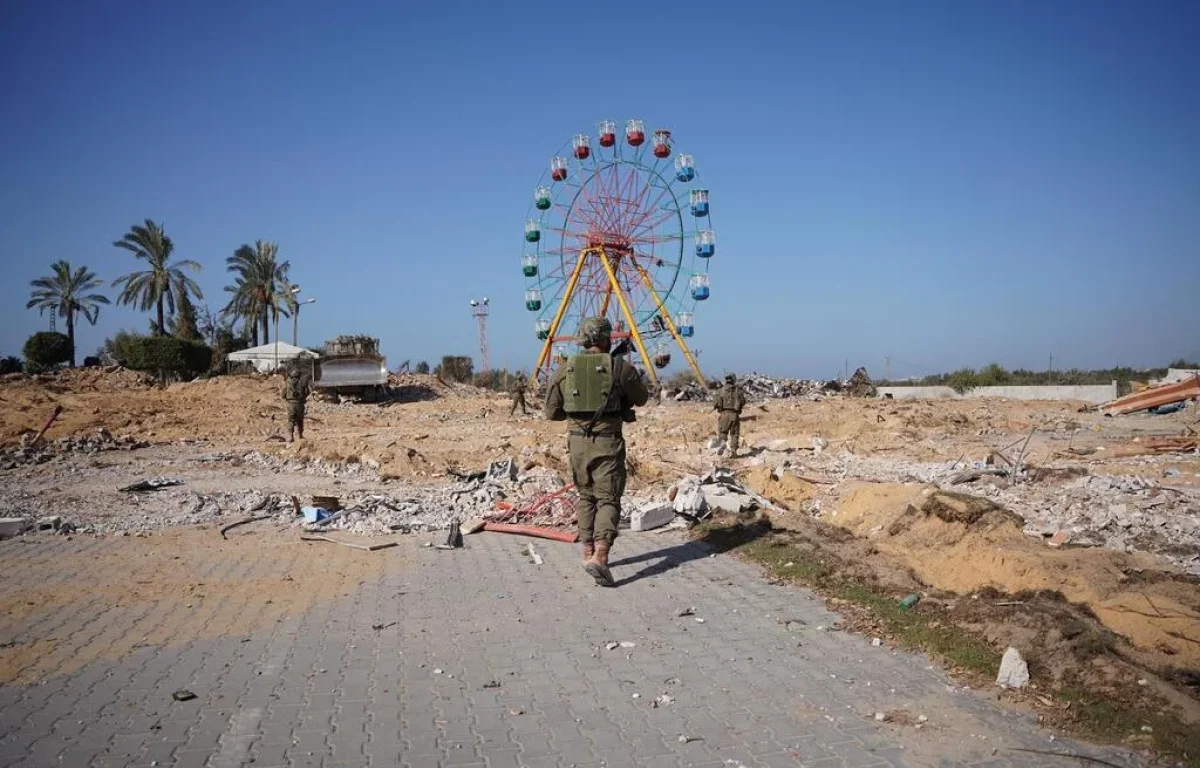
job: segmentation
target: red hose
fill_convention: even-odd
[[[483,529],[487,531],[520,535],[573,543],[578,540],[578,532],[570,532],[538,526],[486,522]]]

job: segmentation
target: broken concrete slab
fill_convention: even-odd
[[[707,485],[702,487],[704,498],[708,506],[714,510],[736,515],[755,510],[760,506],[752,496],[718,485]]]
[[[19,535],[27,529],[28,525],[28,521],[24,518],[19,518],[12,517],[8,518],[0,518],[0,538],[6,538]]]
[[[630,511],[630,530],[637,532],[651,530],[668,524],[675,518],[675,510],[672,504],[663,502],[664,503],[652,503]]]

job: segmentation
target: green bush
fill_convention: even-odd
[[[162,378],[172,377],[193,378],[210,370],[214,350],[201,342],[158,336],[160,337],[138,337],[128,341],[126,352],[128,356],[125,362],[126,367],[136,370],[155,372]]]
[[[7,356],[0,359],[0,375],[4,375],[14,373],[19,373],[23,371],[23,364],[20,358],[13,356]]]
[[[112,337],[106,339],[98,354],[102,361],[108,364],[118,364],[126,367],[131,354],[130,350],[137,341],[146,337],[135,332],[121,330]]]
[[[51,331],[36,332],[28,339],[23,348],[23,353],[27,363],[26,367],[32,372],[45,370],[70,361],[73,346],[66,335]]]

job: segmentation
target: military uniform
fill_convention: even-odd
[[[294,433],[298,431],[300,438],[304,439],[304,422],[306,407],[306,401],[310,391],[310,385],[302,376],[299,371],[293,370],[286,381],[281,394],[287,405],[288,411],[289,443],[294,437]]]
[[[607,566],[608,551],[617,537],[621,510],[620,505],[626,482],[626,450],[622,428],[624,420],[633,420],[633,408],[644,405],[649,396],[645,383],[633,365],[619,357],[611,360],[612,392],[606,407],[594,413],[567,412],[566,408],[569,398],[564,393],[574,362],[586,357],[586,352],[560,367],[549,384],[544,410],[547,420],[570,420],[568,447],[572,477],[580,499],[577,513],[579,534],[583,547],[586,568],[601,585],[612,586],[612,579]],[[594,349],[607,347],[611,328],[606,320],[601,324],[603,344],[593,343],[596,339],[587,335],[583,330],[598,325],[592,317],[580,330],[581,342]]]
[[[718,392],[714,399],[714,408],[718,413],[718,434],[720,439],[727,442],[732,456],[738,450],[740,439],[740,415],[745,405],[745,397],[732,376],[727,376],[724,387]]]
[[[516,409],[519,405],[524,416],[528,413],[526,401],[526,380],[522,377],[518,377],[510,388],[511,400],[510,417],[514,415]]]

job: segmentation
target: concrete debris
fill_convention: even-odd
[[[490,481],[503,482],[511,482],[517,480],[518,472],[515,460],[511,458],[491,462],[486,472],[486,479]]]
[[[876,394],[876,389],[867,371],[864,367],[859,367],[845,384],[842,391],[848,395],[854,397],[874,397]]]
[[[673,496],[672,507],[674,512],[698,521],[706,518],[712,514],[701,488],[699,477],[689,476],[680,481],[668,492],[669,496]]]
[[[1009,646],[1003,655],[996,681],[997,685],[1004,688],[1020,689],[1029,683],[1030,678],[1027,664],[1017,649]]]
[[[90,455],[107,451],[128,451],[148,447],[149,443],[128,435],[116,437],[106,428],[102,426],[89,435],[75,435],[63,437],[53,441],[35,441],[32,431],[23,435],[20,445],[0,452],[0,470],[14,469],[18,466],[29,464],[42,464],[74,452]]]
[[[637,532],[646,531],[661,527],[671,522],[675,516],[675,510],[670,502],[651,502],[633,509],[630,513],[630,530]]]
[[[28,528],[29,524],[25,518],[13,517],[0,518],[0,538],[7,538],[20,535]]]
[[[922,482],[947,490],[971,489],[969,493],[986,499],[1023,518],[1026,534],[1049,540],[1051,546],[1099,546],[1126,552],[1143,551],[1159,554],[1192,575],[1200,576],[1200,488],[1163,485],[1152,479],[1172,457],[1166,456],[1142,456],[1135,460],[1148,468],[1144,475],[1065,475],[1066,479],[1037,481],[1038,473],[1051,467],[1027,468],[1026,481],[1015,485],[1008,479],[988,475],[969,485],[952,486],[952,481],[962,473],[964,462],[920,462],[877,456],[865,457],[846,452],[834,456],[828,452],[808,463],[840,481],[855,480],[896,483]],[[812,516],[821,517],[837,505],[825,505],[816,497],[805,506]],[[985,461],[965,462],[968,469],[987,470]]]

